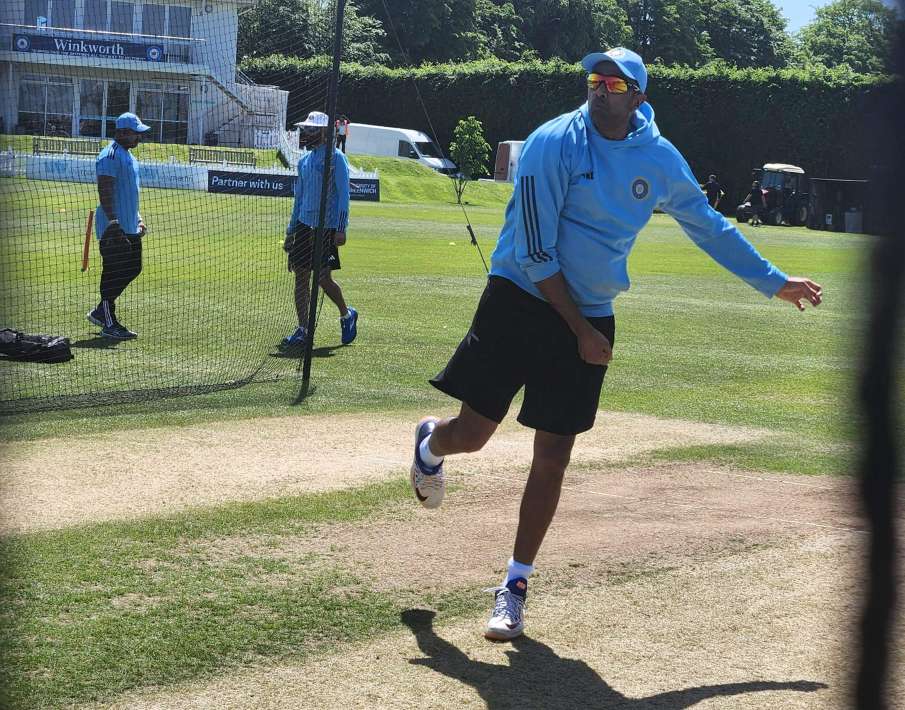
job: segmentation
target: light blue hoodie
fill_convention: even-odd
[[[316,227],[318,223],[324,167],[326,156],[326,144],[303,154],[298,163],[298,176],[295,187],[295,198],[287,232],[290,233],[301,223],[311,227]],[[345,231],[348,225],[350,194],[349,164],[345,154],[331,145],[334,151],[331,168],[333,179],[328,185],[325,224],[325,228]]]
[[[692,240],[713,259],[769,298],[787,282],[787,276],[766,260],[728,220],[710,207],[687,163],[677,149],[659,133],[650,104],[644,102],[634,115],[631,133],[621,142],[603,138],[591,122],[587,104],[542,125],[526,139],[519,161],[515,190],[505,212],[505,221],[492,260],[490,274],[505,277],[538,298],[543,298],[535,284],[561,271],[581,312],[588,317],[613,315],[613,299],[630,286],[626,262],[637,235],[657,208],[673,216]]]

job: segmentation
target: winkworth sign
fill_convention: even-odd
[[[163,45],[152,45],[118,41],[91,39],[63,38],[42,34],[13,34],[13,47],[15,51],[25,52],[61,54],[75,56],[138,60],[153,62],[162,62],[165,58]]]

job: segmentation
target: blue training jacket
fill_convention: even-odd
[[[581,312],[588,318],[613,315],[613,299],[630,286],[626,261],[638,234],[658,208],[674,217],[692,240],[714,260],[769,298],[787,282],[787,276],[761,256],[737,228],[711,207],[685,160],[676,148],[658,132],[652,106],[645,102],[636,112],[629,135],[622,141],[604,139],[592,124],[587,104],[540,126],[527,138],[520,156],[514,193],[507,207],[503,229],[491,258],[491,274],[505,277],[538,298],[543,298],[535,284],[561,271]]]
[[[326,146],[322,146],[303,154],[298,163],[298,178],[296,183],[294,205],[287,231],[291,233],[300,222],[312,228],[317,226],[326,150]],[[332,164],[333,179],[329,184],[325,228],[343,231],[347,229],[350,197],[349,166],[346,156],[338,149],[334,148],[334,154]]]

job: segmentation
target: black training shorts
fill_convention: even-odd
[[[574,435],[590,429],[594,423],[606,367],[586,363],[579,356],[577,339],[560,315],[546,302],[531,295],[504,277],[491,276],[481,298],[471,327],[444,370],[429,382],[440,390],[467,404],[478,413],[498,423],[503,420],[516,393],[524,386],[525,394],[518,421],[527,427],[561,435]],[[614,340],[615,318],[611,316],[587,319],[613,344]]]
[[[292,234],[288,235],[284,243],[284,249],[288,252],[289,266],[294,271],[308,271],[312,268],[316,229],[307,225],[300,223],[295,229]],[[336,229],[325,229],[321,264],[323,269],[337,270],[341,269],[338,250],[334,240]]]

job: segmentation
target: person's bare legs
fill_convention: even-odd
[[[348,313],[348,309],[340,286],[332,277],[331,269],[325,269],[322,273],[319,281],[319,285],[330,300],[337,306],[341,317],[345,317]]]
[[[478,413],[463,402],[458,416],[444,419],[439,421],[430,437],[428,444],[430,451],[440,458],[453,454],[479,451],[491,437],[498,426],[496,422]]]
[[[569,462],[575,436],[564,436],[536,430],[534,442],[534,455],[531,468],[521,502],[518,526],[512,558],[526,565],[532,565],[557,508],[565,471]]]
[[[299,326],[306,328],[308,319],[308,310],[310,295],[310,271],[306,270],[295,270],[295,285],[294,290],[295,306],[297,314]]]
[[[501,586],[494,589],[494,607],[484,633],[486,638],[493,640],[509,640],[522,634],[524,629],[524,609],[529,576],[534,570],[533,563],[558,506],[563,478],[570,456],[575,437],[558,435],[538,430],[535,434],[533,458],[529,475],[521,501],[518,526],[512,556],[507,564],[507,573]]]

